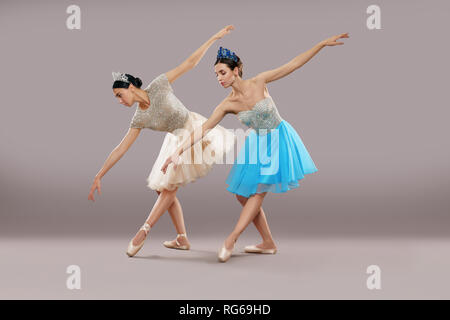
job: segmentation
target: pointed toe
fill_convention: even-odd
[[[129,257],[133,257],[142,247],[144,244],[146,238],[144,238],[141,242],[141,243],[137,245],[133,245],[133,241],[131,240],[128,245],[126,253]],[[145,231],[144,232],[146,237],[151,227],[150,226],[148,223],[145,223],[139,230]]]
[[[219,248],[218,256],[218,260],[221,262],[225,262],[229,260],[231,256],[234,249],[234,244],[233,247],[231,250],[226,249],[225,245],[224,243],[220,249]]]

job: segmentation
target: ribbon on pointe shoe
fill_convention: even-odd
[[[177,234],[177,236],[175,240],[177,245],[180,246],[182,245],[178,242],[178,237],[181,236],[183,236],[187,238],[186,234],[184,233],[182,234]]]
[[[144,225],[138,230],[143,230],[145,233],[147,237],[147,235],[148,233],[151,228],[149,224],[148,223],[144,223]]]

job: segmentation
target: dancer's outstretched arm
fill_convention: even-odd
[[[264,83],[268,83],[279,79],[286,76],[302,66],[318,53],[323,47],[328,46],[332,46],[345,44],[342,42],[336,42],[337,39],[344,38],[349,38],[348,33],[344,33],[339,35],[334,36],[320,42],[306,52],[302,53],[287,63],[278,68],[266,71],[258,74],[254,79]]]
[[[113,150],[105,161],[102,167],[96,175],[92,184],[90,192],[88,196],[88,200],[94,201],[94,195],[95,189],[101,195],[101,185],[100,180],[109,170],[127,151],[131,146],[137,138],[142,128],[129,128],[128,132],[119,144]]]
[[[216,40],[220,39],[234,29],[233,25],[228,25],[222,29],[210,38],[184,61],[179,65],[175,68],[167,72],[166,75],[170,83],[172,83],[179,77],[196,66],[209,48]]]
[[[201,126],[197,127],[192,130],[190,135],[186,138],[180,146],[165,162],[161,168],[162,172],[166,173],[167,168],[170,163],[173,163],[175,168],[176,168],[178,161],[180,155],[201,139],[212,129],[229,113],[233,113],[232,107],[229,102],[225,99],[216,107],[211,115]]]

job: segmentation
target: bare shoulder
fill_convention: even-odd
[[[260,91],[266,91],[267,89],[266,85],[267,83],[264,77],[260,73],[253,77],[248,80],[252,81],[250,83],[254,88],[255,90]]]
[[[264,92],[268,92],[266,84],[268,84],[258,75],[255,76],[246,80],[247,82],[248,80],[247,87],[250,89],[248,90],[257,94],[254,95],[259,96],[259,93],[261,93],[265,96]]]
[[[239,108],[239,104],[238,100],[232,97],[230,93],[216,108],[216,109],[220,110],[226,114],[233,113],[231,114],[236,114],[240,111]]]

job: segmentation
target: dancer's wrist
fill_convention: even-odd
[[[323,41],[321,41],[316,45],[321,49],[323,48],[326,47],[326,44],[324,39]]]

